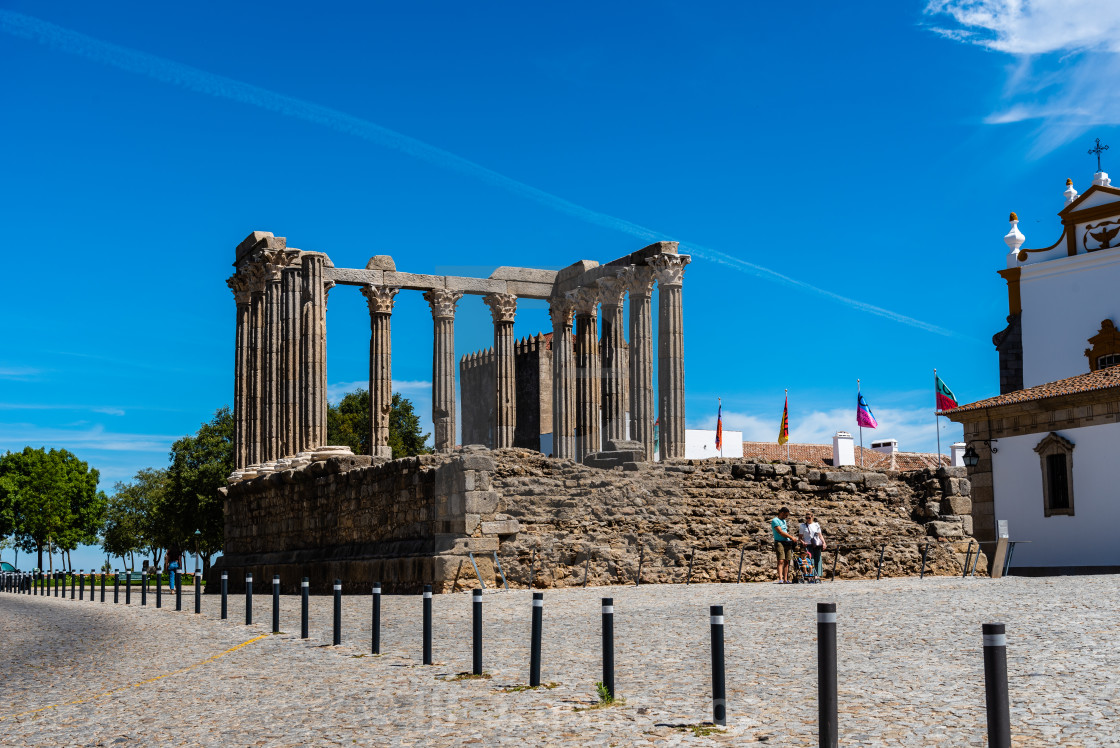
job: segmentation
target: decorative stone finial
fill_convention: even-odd
[[[1066,179],[1066,189],[1063,194],[1065,198],[1065,206],[1071,204],[1078,196],[1078,192],[1073,186],[1072,179]]]
[[[1102,171],[1099,171],[1094,174],[1093,185],[1104,187],[1110,187],[1111,185],[1110,179],[1108,174]]]
[[[1010,221],[1011,227],[1008,233],[1005,235],[1004,240],[1010,251],[1007,259],[1008,267],[1012,267],[1017,261],[1017,257],[1018,251],[1025,241],[1025,236],[1018,230],[1018,216],[1013,211],[1010,215]]]

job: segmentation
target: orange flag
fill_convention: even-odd
[[[787,391],[783,413],[778,440],[779,445],[785,445],[789,440],[788,406],[788,391]]]

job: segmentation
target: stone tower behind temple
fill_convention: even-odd
[[[552,390],[553,372],[552,333],[539,333],[517,341],[515,348],[516,394],[516,420],[514,446],[550,454],[553,427],[552,410]],[[495,377],[495,355],[492,347],[463,356],[460,361],[460,378],[462,418],[462,443],[494,447],[493,428],[496,386]],[[628,347],[624,342],[620,364],[624,381],[629,378]]]

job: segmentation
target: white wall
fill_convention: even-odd
[[[722,452],[715,447],[716,430],[702,430],[686,429],[685,457],[689,459],[702,459],[723,457],[728,458],[741,458],[743,454],[743,440],[741,431],[723,431],[723,447]]]
[[[1023,311],[1022,318],[1024,361],[1024,387],[1030,387],[1089,372],[1089,362],[1083,352],[1088,348],[1087,340],[1098,332],[1102,320],[1108,318],[1120,325],[1120,248],[1067,257],[1023,266],[1020,285]]]
[[[1016,546],[1011,566],[1120,566],[1120,540],[1116,537],[1120,523],[1120,482],[1116,481],[1115,462],[1120,450],[1120,423],[1058,431],[1060,435],[1073,443],[1073,516],[1061,515],[1045,517],[1043,512],[1042,475],[1040,460],[1033,448],[1046,437],[1046,433],[1004,438],[994,442],[999,452],[992,457],[996,520],[1009,520],[1010,539],[1032,542]]]

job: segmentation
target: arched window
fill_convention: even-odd
[[[1044,503],[1044,516],[1061,515],[1074,515],[1073,472],[1072,454],[1075,444],[1052,431],[1033,448],[1040,457]]]

